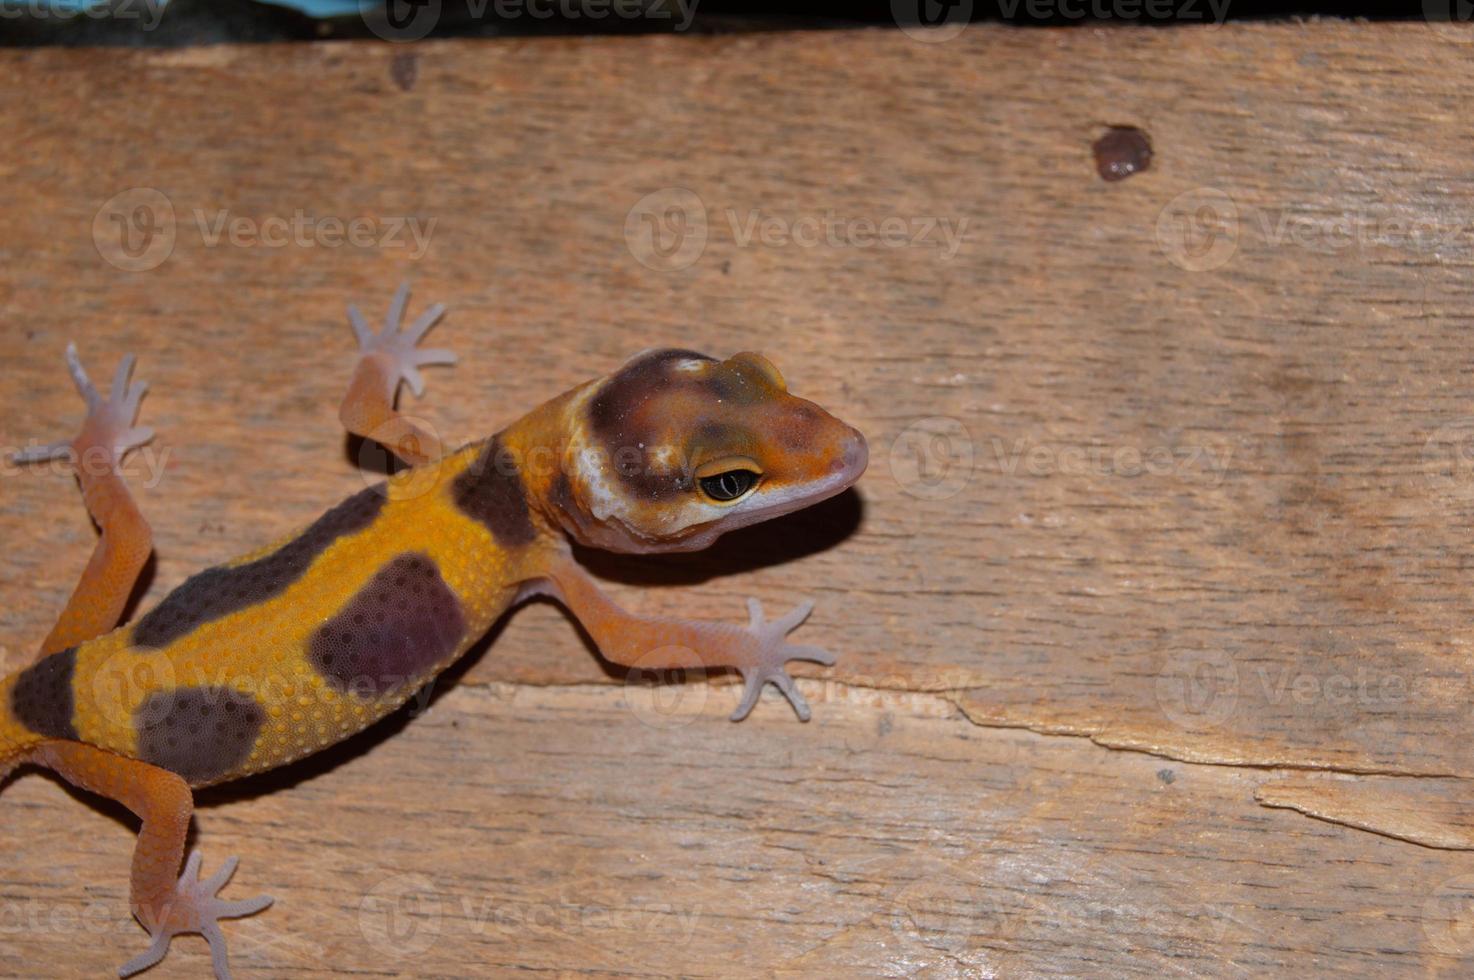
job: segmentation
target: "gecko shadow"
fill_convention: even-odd
[[[656,555],[625,555],[575,545],[574,551],[579,563],[600,579],[643,587],[690,586],[724,576],[745,573],[820,553],[837,546],[857,531],[864,516],[864,501],[853,487],[835,496],[796,512],[726,534],[702,551]]]

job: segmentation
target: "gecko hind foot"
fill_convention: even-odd
[[[82,367],[75,344],[69,343],[66,350],[66,362],[74,385],[87,405],[87,415],[75,439],[30,447],[10,454],[16,464],[68,458],[74,465],[90,463],[95,453],[103,454],[102,462],[114,468],[127,452],[148,443],[155,435],[151,427],[134,425],[141,400],[148,389],[147,382],[130,380],[136,359],[132,354],[125,355],[117,367],[108,396],[103,398]]]
[[[808,704],[784,668],[789,660],[801,660],[832,666],[836,660],[834,655],[817,646],[788,644],[785,637],[805,621],[814,608],[813,601],[804,601],[772,623],[766,620],[760,601],[751,597],[747,601],[750,618],[747,632],[757,640],[758,660],[752,665],[738,668],[745,682],[741,701],[731,717],[731,721],[740,721],[748,715],[757,702],[766,683],[771,682],[786,696],[801,721],[807,722],[811,716]]]
[[[147,951],[122,966],[118,972],[120,978],[127,978],[160,962],[168,952],[173,936],[193,932],[203,935],[209,944],[214,972],[217,980],[229,980],[228,956],[225,937],[218,924],[221,919],[249,916],[265,909],[274,902],[269,895],[234,901],[220,900],[216,894],[228,883],[238,864],[238,859],[232,856],[208,879],[199,879],[202,858],[199,851],[191,853],[176,887],[176,894],[163,911],[160,924],[149,929],[153,942]]]
[[[453,351],[443,348],[416,348],[419,342],[445,312],[445,305],[434,303],[406,328],[401,331],[401,324],[409,296],[409,282],[400,285],[393,297],[381,331],[373,334],[361,314],[353,304],[348,307],[350,325],[358,342],[361,356],[376,356],[385,360],[396,385],[402,379],[417,398],[423,394],[424,382],[418,368],[428,365],[450,365],[456,362],[457,356]]]

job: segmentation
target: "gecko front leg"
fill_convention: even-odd
[[[66,347],[66,363],[74,386],[88,408],[86,418],[74,439],[29,448],[12,454],[14,463],[28,463],[62,459],[69,461],[82,491],[84,504],[102,532],[87,566],[55,625],[40,647],[40,655],[55,653],[114,628],[122,614],[129,595],[152,548],[151,529],[134,500],[120,470],[125,455],[153,439],[153,429],[135,425],[141,401],[148,387],[146,382],[131,379],[135,358],[130,354],[121,358],[107,396],[100,395],[82,366],[75,344]]]
[[[832,666],[837,658],[820,647],[787,643],[786,636],[807,620],[814,603],[804,600],[779,619],[768,621],[757,598],[748,598],[749,620],[748,627],[673,618],[641,618],[621,608],[599,589],[589,574],[569,555],[555,561],[547,576],[553,592],[586,628],[606,658],[623,666],[647,670],[735,668],[744,678],[744,692],[731,720],[742,721],[756,704],[765,685],[771,682],[786,696],[801,721],[809,721],[811,709],[785,669],[788,661],[799,660]]]
[[[404,283],[396,290],[381,332],[373,333],[356,307],[348,306],[349,321],[360,348],[360,357],[338,415],[348,432],[379,442],[412,467],[439,459],[443,451],[441,440],[431,429],[395,410],[395,397],[402,382],[418,397],[423,393],[424,383],[419,370],[422,366],[455,364],[457,357],[450,349],[416,347],[445,311],[444,304],[433,304],[405,329],[400,327],[409,296],[409,283]]]

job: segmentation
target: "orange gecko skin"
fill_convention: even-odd
[[[270,899],[230,903],[213,897],[235,865],[207,881],[196,881],[197,857],[177,882],[194,789],[282,766],[348,738],[396,709],[461,656],[514,601],[538,592],[558,598],[585,626],[606,658],[631,667],[735,668],[748,682],[737,718],[749,712],[766,682],[777,684],[804,720],[809,711],[783,667],[792,658],[833,663],[825,651],[786,642],[810,605],[769,623],[754,601],[748,627],[630,614],[611,602],[573,560],[570,542],[629,553],[694,550],[732,529],[795,511],[850,487],[867,465],[864,437],[814,404],[790,394],[776,366],[750,352],[719,360],[681,349],[645,351],[605,378],[585,383],[543,404],[501,432],[443,455],[436,436],[395,411],[399,383],[419,387],[418,365],[452,361],[453,354],[414,347],[440,314],[438,306],[401,331],[407,291],[401,288],[382,333],[372,335],[351,310],[362,353],[338,416],[350,430],[382,442],[413,466],[342,501],[293,534],[192,577],[129,624],[113,628],[150,546],[150,532],[116,465],[147,433],[131,426],[142,387],[130,383],[127,358],[106,401],[91,387],[72,349],[67,358],[90,411],[79,437],[44,452],[102,452],[110,467],[76,467],[85,501],[103,533],[88,569],[36,662],[0,681],[0,777],[25,762],[52,768],[80,786],[115,798],[144,818],[133,868],[132,911],[155,941],[149,951],[123,968],[126,976],[162,959],[174,934],[199,931],[210,941],[217,977],[229,973],[219,919],[260,911]]]

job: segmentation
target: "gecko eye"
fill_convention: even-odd
[[[728,502],[733,501],[747,494],[758,482],[758,474],[750,470],[742,469],[735,469],[700,478],[698,482],[706,496],[718,502]]]

